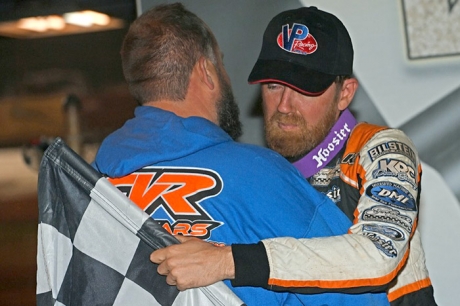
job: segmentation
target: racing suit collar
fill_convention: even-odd
[[[356,125],[357,121],[348,109],[345,109],[342,113],[339,118],[323,141],[306,155],[299,160],[293,163],[294,167],[300,171],[305,178],[308,178],[315,174],[330,162],[340,151],[346,143],[353,129]]]

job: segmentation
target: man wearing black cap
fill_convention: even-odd
[[[316,189],[328,195],[353,222],[347,235],[313,239],[280,238],[264,240],[256,244],[219,248],[184,239],[183,249],[162,250],[152,254],[152,261],[163,262],[158,272],[168,275],[168,281],[183,289],[230,277],[234,286],[260,286],[275,290],[303,293],[314,293],[326,291],[356,293],[387,290],[391,305],[435,305],[433,291],[426,267],[424,254],[417,226],[421,176],[421,164],[413,143],[402,131],[363,123],[357,123],[348,108],[359,84],[353,76],[353,49],[350,37],[342,22],[333,15],[313,7],[303,8],[282,12],[271,20],[264,34],[262,49],[249,78],[251,84],[261,84],[267,145],[290,161]],[[201,265],[201,271],[212,271],[203,279],[190,279],[190,274]],[[186,247],[188,259],[180,257]]]

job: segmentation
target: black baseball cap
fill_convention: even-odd
[[[353,48],[350,36],[344,25],[336,16],[313,7],[304,7],[296,9],[284,11],[273,18],[268,25],[264,34],[262,48],[257,61],[250,74],[247,82],[251,84],[270,82],[278,82],[293,88],[307,95],[315,96],[320,95],[333,83],[337,76],[346,75],[352,75],[353,69]]]

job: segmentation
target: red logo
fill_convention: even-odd
[[[109,181],[128,196],[131,200],[155,219],[161,223],[166,230],[173,234],[180,234],[190,236],[194,236],[205,239],[209,238],[211,230],[221,225],[221,223],[212,219],[199,203],[207,198],[213,197],[219,194],[223,186],[221,177],[216,173],[210,170],[193,168],[162,168],[148,167],[121,178],[110,178]]]
[[[277,37],[277,42],[278,46],[285,50],[289,52],[307,55],[312,53],[316,51],[318,46],[315,38],[309,33],[309,29],[304,25],[300,24],[293,24],[292,28],[289,28],[289,25],[282,26],[282,31]]]

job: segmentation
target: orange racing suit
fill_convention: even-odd
[[[328,195],[353,222],[348,235],[309,239],[296,239],[285,237],[264,240],[255,245],[233,245],[232,249],[235,263],[235,278],[231,283],[237,286],[246,285],[259,286],[278,291],[289,291],[301,293],[334,292],[360,293],[386,290],[391,305],[436,305],[433,294],[433,290],[425,264],[425,257],[417,225],[420,193],[421,165],[413,143],[402,131],[359,122],[351,131],[344,145],[326,165],[307,179],[316,189]]]

